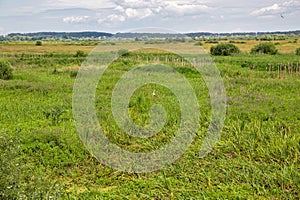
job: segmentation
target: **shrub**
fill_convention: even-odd
[[[12,77],[13,77],[11,64],[7,61],[0,60],[0,79],[7,80],[12,79]]]
[[[84,51],[80,50],[78,50],[75,54],[74,56],[77,57],[86,57],[87,55]]]
[[[300,48],[297,48],[296,51],[296,55],[300,55]]]
[[[246,44],[246,42],[244,41],[235,41],[231,40],[230,42],[229,40],[229,43],[236,44]]]
[[[205,42],[205,43],[210,44],[218,44],[219,43],[218,40],[214,39],[210,39],[206,41]]]
[[[70,71],[70,77],[72,78],[76,78],[78,73],[78,71]]]
[[[278,50],[275,45],[271,42],[264,42],[266,43],[261,43],[257,45],[253,48],[251,50],[251,54],[267,54],[274,55],[278,53]]]
[[[129,51],[126,49],[122,49],[118,50],[118,55],[121,56],[128,56],[129,55]]]
[[[36,44],[34,45],[38,46],[42,46],[42,42],[40,41],[36,41]]]
[[[203,46],[203,43],[199,41],[195,43],[195,46]]]
[[[241,65],[242,68],[248,67],[252,65],[253,64],[247,61],[244,61]]]
[[[220,44],[216,46],[211,47],[211,50],[210,51],[212,55],[219,56],[227,56],[239,53],[240,51],[238,47],[233,44],[229,43],[224,43]]]

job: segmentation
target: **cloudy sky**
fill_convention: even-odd
[[[268,31],[300,30],[300,24],[299,20],[300,12],[300,0],[0,0],[0,34],[5,34],[13,32],[61,31],[90,31],[123,32],[152,27],[167,29],[182,33],[203,31],[216,32]]]

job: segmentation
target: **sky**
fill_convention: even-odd
[[[114,33],[119,32],[141,32],[147,28],[156,28],[156,30],[171,30],[165,32],[176,32],[180,33],[197,32],[238,32],[277,31],[300,30],[300,0],[73,0],[72,0],[0,0],[0,34],[33,32],[50,31],[97,31]]]

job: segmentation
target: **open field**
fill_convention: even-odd
[[[147,42],[143,41],[137,42],[120,40],[113,40],[109,41],[85,42],[43,42],[43,46],[35,46],[35,42],[25,41],[20,41],[4,42],[0,43],[0,51],[2,54],[8,53],[12,53],[17,54],[26,52],[29,53],[47,53],[51,52],[54,53],[73,53],[78,50],[82,50],[86,52],[90,52],[95,46],[100,45],[104,52],[108,52],[117,50],[121,47],[127,49],[140,48],[144,47]],[[271,42],[275,43],[280,53],[285,54],[294,54],[296,49],[296,48],[300,46],[300,41],[293,39],[287,40],[274,40]],[[249,53],[252,47],[263,41],[251,40],[231,40],[239,47],[243,53]],[[187,46],[189,46],[193,49],[188,53],[199,53],[199,48],[194,48],[195,41],[191,40],[182,43],[180,42],[175,42],[171,44],[174,49],[177,48],[188,49]],[[152,45],[153,47],[166,49],[170,47],[170,43],[163,40],[159,40],[161,44],[157,43]],[[210,47],[217,44],[206,43],[208,42],[202,42],[205,50],[209,52]],[[230,40],[218,40],[219,43],[226,43],[230,42]],[[151,41],[149,42],[148,46],[151,46]]]
[[[12,80],[0,81],[0,199],[279,199],[300,199],[300,72],[297,67],[300,56],[293,55],[300,42],[294,43],[286,40],[277,45],[279,55],[251,55],[246,53],[260,41],[248,41],[244,44],[236,44],[244,52],[239,55],[224,57],[213,57],[223,79],[227,95],[227,114],[220,140],[209,155],[203,159],[199,159],[199,151],[210,120],[210,104],[208,90],[200,74],[189,65],[176,57],[153,51],[143,52],[138,51],[121,57],[112,64],[99,83],[96,94],[97,115],[106,136],[113,142],[123,148],[135,152],[148,152],[160,148],[174,137],[180,118],[179,106],[175,96],[166,88],[153,84],[145,86],[136,91],[130,101],[130,115],[137,124],[146,125],[150,121],[148,112],[152,105],[159,103],[164,106],[168,114],[166,127],[155,136],[149,139],[141,139],[130,137],[116,125],[110,107],[111,94],[119,78],[137,64],[154,62],[168,64],[186,77],[195,91],[201,111],[196,139],[183,156],[170,166],[156,172],[139,174],[135,173],[123,173],[103,165],[90,154],[80,140],[75,127],[72,110],[73,87],[78,69],[86,57],[76,56],[78,50],[89,53],[96,45],[85,46],[70,44],[45,42],[42,46],[36,46],[32,43],[19,42],[8,44],[0,44],[0,59],[8,60],[12,64],[14,76]],[[187,49],[183,54],[198,54],[202,50],[192,42],[148,45],[149,48],[168,49]],[[144,42],[117,42],[113,44],[100,44],[102,52],[110,52],[122,49],[138,49],[145,46]],[[289,66],[295,62],[295,70],[277,69],[282,65]],[[207,52],[213,44],[204,43],[203,47]],[[156,98],[151,96],[156,89]],[[269,65],[275,67],[270,70]]]

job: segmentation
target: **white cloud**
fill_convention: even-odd
[[[129,8],[125,10],[125,15],[126,13],[127,17],[131,18],[139,16],[138,15],[137,10],[135,9]]]
[[[71,17],[67,17],[63,18],[63,21],[66,23],[79,23],[86,22],[89,18],[89,16],[69,16]]]
[[[152,16],[153,13],[151,9],[147,8],[148,9],[140,9],[136,10],[138,9],[127,8],[125,11],[125,13],[128,18],[132,18],[141,19],[151,16]]]
[[[151,17],[158,17],[163,18],[167,16],[176,16],[181,15],[179,16],[192,15],[200,15],[204,12],[211,10],[208,6],[201,4],[195,0],[183,0],[179,1],[165,0],[147,0],[149,1],[143,0],[114,0],[115,8],[114,6],[113,13],[105,17],[101,16],[98,20],[98,24],[106,23],[110,21],[119,22],[124,22],[128,20],[140,20]]]
[[[291,1],[286,1],[282,3],[278,4],[277,3],[272,5],[273,6],[264,7],[260,9],[255,10],[252,12],[251,13],[252,16],[256,16],[265,17],[272,16],[280,14],[291,14],[294,12],[299,10],[300,8],[300,1],[296,0],[289,0]]]
[[[151,0],[147,1],[139,0],[121,0],[117,1],[114,2],[117,6],[116,10],[118,10],[122,12],[130,12],[131,15],[133,13],[131,12],[146,11],[150,16],[149,12],[160,14],[164,13],[170,15],[175,14],[190,15],[194,14],[198,14],[204,11],[208,11],[211,9],[206,5],[202,4],[194,0],[184,0],[180,1],[168,0]]]
[[[80,8],[95,9],[112,7],[113,5],[111,1],[107,0],[83,0],[85,1],[79,0],[46,0],[44,4],[45,5],[49,7],[58,8]]]
[[[97,23],[100,24],[104,25],[108,25],[112,26],[112,25],[120,23],[125,21],[127,19],[122,15],[112,14],[110,15],[109,15],[105,17],[100,17],[97,19]]]
[[[124,12],[125,10],[123,7],[119,6],[118,6],[114,9],[115,11]]]
[[[147,17],[151,16],[153,14],[151,10],[147,9],[138,10],[129,8],[127,8],[127,9],[119,13],[113,14],[107,15],[109,16],[102,16],[98,18],[97,22],[100,24],[110,24],[111,22],[115,24],[118,23],[122,23],[126,21],[131,19],[140,20]]]
[[[191,4],[185,3],[187,4],[177,2],[175,1],[165,1],[164,6],[165,6],[165,10],[170,13],[175,13],[183,15],[191,15],[198,14],[202,12],[205,12],[211,9],[208,6],[200,4]]]
[[[115,4],[120,6],[124,8],[131,8],[135,9],[146,8],[151,8],[156,7],[156,6],[161,4],[161,0],[147,0],[149,1],[141,0],[115,0],[114,2]]]
[[[258,16],[270,14],[275,14],[282,11],[283,8],[278,5],[279,4],[274,4],[274,5],[267,7],[265,7],[254,11],[250,14],[253,15]]]
[[[288,7],[292,7],[298,9],[300,8],[300,1],[298,0],[289,0],[291,1],[287,1],[282,4],[283,6]]]
[[[107,18],[107,20],[108,20],[112,22],[121,22],[125,21],[125,17],[121,15],[111,14],[113,15],[109,15]]]

